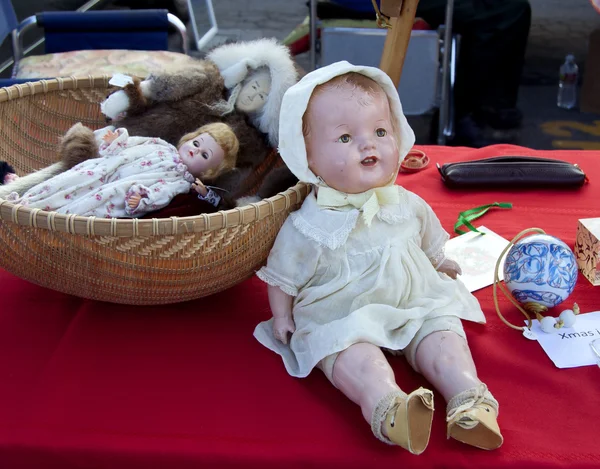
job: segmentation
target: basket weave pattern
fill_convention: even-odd
[[[283,193],[260,202],[231,210],[191,217],[159,219],[106,219],[60,214],[14,205],[0,198],[0,267],[22,278],[46,287],[85,298],[128,304],[165,304],[200,298],[228,288],[250,277],[264,263],[281,226],[291,211],[298,207],[308,192],[307,185],[299,184]],[[106,125],[97,104],[106,98],[108,91],[108,77],[55,79],[0,89],[0,158],[14,166],[18,174],[24,174],[56,162],[58,141],[76,121],[89,127],[96,128]]]

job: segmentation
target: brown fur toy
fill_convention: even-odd
[[[63,172],[92,157],[98,156],[98,148],[94,139],[89,140],[83,139],[80,137],[87,129],[80,124],[72,127],[62,139],[60,143],[58,152],[60,159],[58,162],[34,172],[21,177],[6,185],[0,186],[0,198],[6,198],[10,193],[15,192],[21,195],[36,185],[45,181],[58,174]]]
[[[130,135],[161,138],[176,146],[182,136],[208,123],[223,122],[230,126],[239,140],[239,150],[236,168],[212,180],[204,180],[205,184],[222,189],[223,203],[218,209],[232,208],[237,205],[236,199],[244,195],[254,195],[258,198],[269,197],[295,184],[296,178],[284,167],[268,173],[256,193],[248,194],[246,183],[278,143],[279,111],[282,97],[286,90],[297,81],[298,73],[286,47],[269,38],[255,41],[219,46],[208,54],[207,59],[199,60],[192,66],[158,73],[141,82],[137,79],[123,88],[111,94],[101,106],[103,112],[109,117],[115,118],[114,126],[127,128]],[[97,157],[97,149],[93,146],[74,145],[67,133],[60,147],[61,161],[53,165],[19,179],[8,189],[0,187],[0,197],[8,195],[12,191],[22,194],[35,185],[63,171],[88,158]],[[259,112],[245,113],[236,109],[232,99],[244,80],[248,81],[256,70],[269,70],[271,85],[265,104]],[[110,102],[114,103],[116,97],[118,102],[117,110],[107,111]],[[119,118],[124,111],[125,117]]]
[[[222,188],[233,198],[240,196],[244,188],[244,183],[256,168],[264,162],[271,149],[278,144],[279,111],[282,97],[286,90],[297,81],[298,73],[286,47],[269,38],[255,41],[229,44],[215,48],[204,60],[199,60],[192,66],[152,75],[142,82],[135,80],[110,96],[102,105],[103,112],[109,117],[114,117],[116,126],[127,128],[131,135],[159,137],[175,145],[183,134],[208,123],[218,121],[228,124],[241,142],[236,169],[206,183]],[[268,72],[271,86],[264,105],[259,111],[246,113],[238,110],[235,100],[240,88],[257,74]],[[296,179],[285,167],[268,174],[256,194],[259,198],[270,197],[296,183]],[[126,117],[118,118],[124,111]]]

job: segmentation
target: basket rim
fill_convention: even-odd
[[[8,221],[17,224],[54,231],[89,236],[109,236],[126,237],[172,235],[227,229],[240,225],[249,224],[288,210],[294,205],[301,203],[310,191],[310,185],[300,182],[294,186],[269,198],[243,206],[211,213],[205,213],[194,216],[144,219],[102,218],[65,214],[28,207],[0,198],[0,220]],[[54,91],[92,88],[98,86],[107,86],[111,77],[107,75],[97,76],[90,75],[83,77],[68,77],[34,81],[0,88],[0,103],[37,94],[43,94]]]
[[[99,86],[108,86],[111,75],[87,75],[83,76],[78,76],[60,77],[49,79],[32,80],[31,82],[22,83],[0,88],[0,103],[37,94],[42,94],[54,91],[93,88]]]

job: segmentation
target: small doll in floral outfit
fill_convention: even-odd
[[[306,377],[315,367],[321,369],[332,384],[360,407],[375,436],[386,443],[398,445],[417,455],[424,451],[429,441],[434,408],[432,391],[423,387],[406,394],[397,382],[383,350],[403,354],[412,368],[424,375],[446,400],[447,436],[481,449],[496,449],[503,441],[497,422],[498,403],[478,376],[461,321],[486,322],[479,303],[456,277],[461,268],[443,254],[448,235],[429,205],[417,195],[394,184],[401,162],[414,144],[414,135],[403,114],[397,91],[389,77],[379,69],[339,62],[309,73],[285,93],[281,109],[279,153],[299,180],[314,185],[300,209],[288,216],[278,235],[265,266],[256,274],[268,284],[268,295],[273,318],[258,325],[253,333],[260,343],[280,355],[290,376]]]
[[[239,146],[239,141],[229,126],[223,123],[212,123],[184,136],[176,147],[159,138],[129,136],[127,129],[109,126],[94,132],[80,124],[74,126],[66,133],[64,141],[70,142],[68,151],[95,152],[99,157],[88,159],[68,170],[30,189],[20,197],[14,192],[7,199],[31,207],[60,213],[109,218],[128,217],[138,217],[166,206],[176,195],[187,193],[194,188],[199,198],[217,206],[222,198],[213,189],[204,185],[201,178],[213,178],[235,167]]]

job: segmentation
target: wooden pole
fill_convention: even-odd
[[[389,75],[397,87],[399,83],[410,37],[415,18],[416,10],[419,0],[402,0],[399,16],[390,18],[391,27],[388,31],[380,64],[380,68]],[[384,10],[385,3],[382,0],[382,12],[393,14],[395,8],[389,8]],[[399,2],[395,1],[390,3],[394,5]]]

